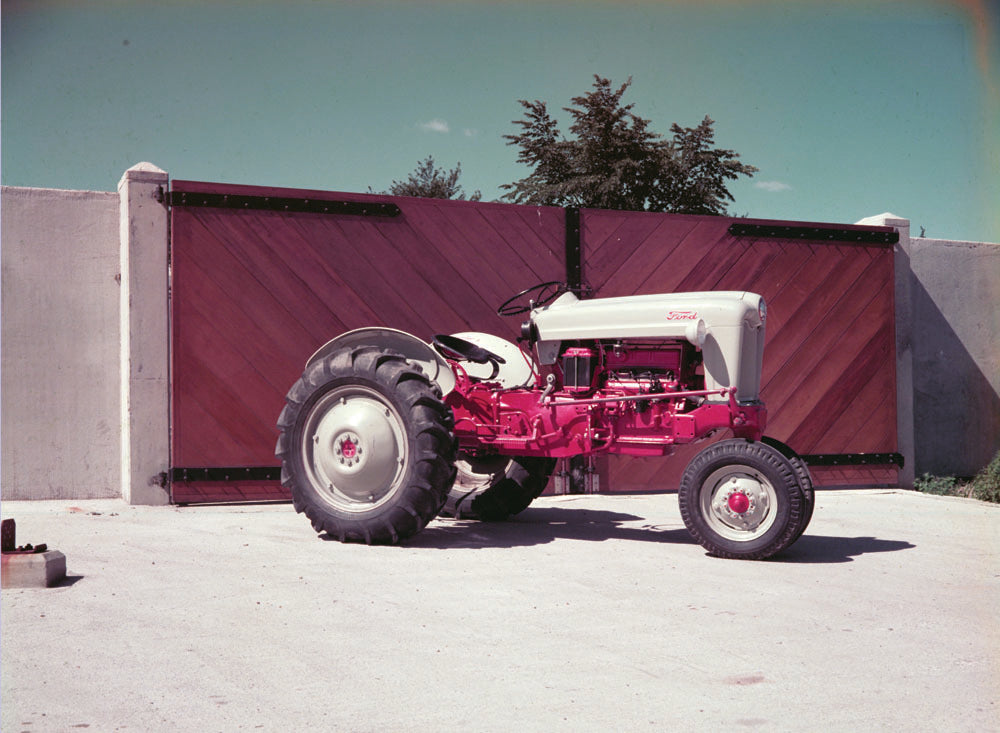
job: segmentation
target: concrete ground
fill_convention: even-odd
[[[691,542],[681,522],[675,495],[545,497],[509,524],[438,520],[402,547],[368,547],[321,540],[289,505],[166,508],[132,507],[119,502],[4,502],[3,516],[17,519],[17,544],[44,542],[66,554],[69,578],[60,588],[2,591],[2,730],[15,731],[295,731],[626,731],[649,730],[1000,731],[1000,506],[898,491],[819,492],[814,519],[805,536],[781,556],[765,562],[719,561]]]

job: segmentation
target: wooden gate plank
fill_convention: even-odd
[[[681,221],[682,230],[675,233],[667,229],[660,241],[650,241],[647,246],[652,252],[636,252],[615,272],[608,276],[606,285],[601,294],[605,296],[644,293],[666,293],[679,291],[681,280],[709,253],[700,251],[712,227],[704,221],[697,221],[688,230]]]
[[[630,261],[632,256],[641,251],[647,258],[651,255],[655,258],[660,253],[652,251],[645,243],[655,236],[665,224],[661,217],[650,215],[644,216],[635,212],[614,212],[622,222],[605,239],[596,241],[588,230],[590,217],[604,215],[607,219],[606,212],[597,213],[588,209],[582,212],[584,245],[586,249],[585,268],[585,276],[594,281],[590,284],[599,291],[601,284],[610,279]],[[637,272],[644,272],[645,268],[640,267],[631,271],[633,276]]]
[[[880,324],[877,318],[884,305],[875,297],[865,303],[859,299],[843,303],[844,309],[857,314],[853,318],[845,317],[841,327],[830,326],[826,332],[818,332],[807,341],[812,347],[800,349],[796,358],[788,362],[770,383],[766,397],[769,401],[769,414],[773,403],[775,419],[768,418],[777,435],[788,435],[791,445],[801,453],[830,453],[813,439],[816,435],[806,425],[821,422],[825,425],[832,415],[835,419],[834,405],[840,403],[841,396],[856,389],[856,366],[859,362],[871,364],[871,355],[864,350],[878,345],[883,365],[889,355],[887,343],[882,349],[886,334],[876,331]],[[810,419],[814,416],[822,416],[822,420]],[[848,373],[853,378],[849,381],[845,378]],[[862,303],[864,307],[858,308],[857,303]],[[791,442],[796,439],[807,442]]]

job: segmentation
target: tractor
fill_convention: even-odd
[[[679,509],[688,532],[715,557],[761,560],[784,550],[801,535],[811,518],[815,495],[807,465],[790,447],[764,434],[768,412],[759,397],[766,318],[765,299],[751,292],[696,292],[581,299],[562,282],[543,282],[518,293],[497,307],[501,316],[527,315],[516,343],[491,334],[475,332],[436,335],[428,342],[403,331],[382,327],[357,328],[332,339],[309,358],[301,377],[291,388],[278,421],[282,484],[290,490],[296,510],[306,515],[316,531],[346,542],[397,543],[416,534],[438,515],[492,521],[503,520],[526,509],[544,490],[559,460],[613,454],[648,457],[667,456],[679,445],[707,441],[686,467],[678,489]]]

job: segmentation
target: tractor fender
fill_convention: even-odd
[[[464,340],[489,351],[502,358],[504,362],[499,365],[499,371],[491,381],[499,382],[502,388],[509,389],[530,386],[533,382],[537,369],[530,357],[515,344],[503,338],[490,333],[476,332],[461,332],[450,335]],[[477,364],[463,361],[462,366],[470,377],[478,379],[489,379],[493,367],[488,364]]]
[[[330,340],[314,353],[307,362],[306,367],[337,350],[362,346],[375,346],[393,351],[402,355],[410,362],[420,366],[425,375],[439,386],[443,395],[450,393],[454,389],[456,382],[455,375],[447,361],[442,357],[427,343],[412,334],[394,329],[382,327],[367,327],[349,331]]]

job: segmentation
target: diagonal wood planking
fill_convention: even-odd
[[[563,279],[563,209],[387,197],[174,181],[173,191],[397,203],[403,214],[390,218],[176,206],[172,208],[172,465],[179,467],[273,466],[277,419],[287,390],[298,377],[308,356],[328,339],[352,328],[382,324],[428,338],[434,334],[481,329],[514,338],[518,324],[495,314],[496,305],[516,291],[540,280]],[[173,497],[177,503],[286,498],[288,494],[274,482],[174,482]]]
[[[607,297],[644,293],[708,290],[750,290],[762,294],[769,304],[762,395],[770,413],[767,433],[792,445],[800,453],[883,453],[896,451],[893,250],[888,245],[865,245],[789,239],[734,237],[727,231],[732,222],[755,223],[742,219],[583,210],[584,279],[596,295]],[[675,489],[685,466],[697,449],[683,448],[666,460],[609,456],[608,483],[615,490]],[[818,482],[894,482],[895,469],[857,467],[846,469],[813,471]]]
[[[496,316],[494,307],[512,293],[538,281],[564,279],[564,211],[558,209],[174,181],[174,191],[397,203],[403,215],[389,218],[188,207],[172,208],[173,466],[274,466],[275,419],[306,358],[329,338],[352,328],[383,324],[427,338],[436,333],[478,329],[514,338],[518,322]],[[727,233],[733,219],[583,209],[582,215],[584,276],[597,296],[713,289],[752,289],[768,298],[769,318],[763,394],[771,415],[769,432],[805,453],[886,452],[895,450],[895,378],[893,353],[891,248],[777,239],[736,238]],[[701,446],[682,447],[672,459],[611,458],[609,489],[622,491],[674,489],[685,464]],[[273,482],[176,482],[173,500],[181,502],[282,498],[288,496]],[[834,482],[884,480],[895,473],[882,468],[817,471]]]

